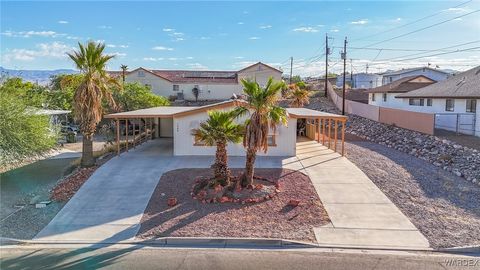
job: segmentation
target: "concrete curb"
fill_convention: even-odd
[[[25,244],[26,242],[26,241],[18,239],[2,237],[0,237],[0,246],[9,245],[18,245]]]
[[[475,245],[471,246],[467,246],[448,248],[441,248],[437,250],[439,251],[449,253],[467,253],[480,254],[480,245]]]

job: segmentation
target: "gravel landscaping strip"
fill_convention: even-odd
[[[150,238],[171,236],[176,237],[245,237],[278,238],[315,242],[315,238],[312,228],[324,225],[329,222],[328,216],[308,176],[296,171],[277,169],[256,169],[255,174],[259,176],[274,179],[281,179],[282,185],[281,192],[270,200],[260,203],[249,204],[229,203],[223,203],[203,204],[190,196],[190,188],[194,182],[196,177],[211,177],[211,169],[180,169],[165,173],[161,178],[147,207],[141,221],[141,227],[137,236],[141,238]],[[168,208],[167,199],[174,196],[178,201],[178,205]],[[291,199],[296,199],[301,201],[300,205],[296,207],[287,206]],[[233,174],[241,174],[240,170],[232,170]]]
[[[392,201],[412,222],[427,238],[433,248],[473,245],[480,245],[480,186],[463,180],[449,172],[433,165],[426,161],[383,145],[365,141],[346,142],[347,158],[357,165]]]

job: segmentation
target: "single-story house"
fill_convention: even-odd
[[[446,80],[412,91],[396,95],[394,99],[403,104],[401,108],[419,112],[435,113],[435,127],[437,128],[449,130],[472,135],[480,136],[480,110],[476,109],[480,101],[480,65],[469,70],[453,76]]]
[[[453,75],[449,72],[438,69],[434,69],[429,67],[418,67],[414,68],[403,69],[396,71],[391,71],[380,74],[382,77],[382,85],[384,85],[406,77],[422,75],[434,81],[442,81],[447,79]]]
[[[225,100],[242,93],[241,79],[249,79],[257,81],[261,85],[265,85],[269,77],[271,77],[276,80],[281,80],[282,74],[281,70],[260,62],[236,71],[219,71],[197,70],[153,70],[140,67],[127,73],[125,77],[126,82],[137,82],[150,86],[154,94],[167,97],[174,96],[179,99],[192,100],[196,100],[193,89],[198,89],[198,100]],[[121,76],[120,72],[113,72],[114,76]]]
[[[357,89],[368,89],[377,87],[382,85],[382,76],[378,74],[372,73],[356,73],[352,75],[351,74],[347,74],[345,79],[347,84],[349,84],[351,88]],[[336,83],[337,87],[343,87],[343,73],[342,75],[336,77]]]
[[[394,97],[401,93],[404,93],[428,86],[437,82],[423,75],[415,75],[400,79],[382,86],[371,89],[367,91],[368,95],[368,104],[384,107],[402,109],[406,105],[400,100]]]
[[[246,101],[239,99],[232,99],[230,100],[208,105],[197,107],[180,106],[176,107],[172,106],[157,107],[133,111],[109,114],[104,117],[116,121],[117,142],[121,133],[120,126],[128,120],[141,119],[146,123],[142,129],[153,138],[173,138],[173,155],[214,155],[216,147],[206,147],[192,135],[192,129],[198,128],[200,123],[208,119],[208,111],[213,110],[230,110],[239,106],[246,106]],[[279,125],[274,132],[272,129],[268,139],[269,143],[269,149],[267,153],[259,152],[258,155],[273,156],[295,156],[296,152],[297,130],[297,120],[302,119],[307,122],[307,128],[302,135],[318,140],[325,138],[319,134],[326,134],[325,125],[328,121],[333,125],[327,134],[333,134],[335,129],[334,122],[340,130],[340,122],[344,128],[347,117],[340,115],[332,114],[304,108],[287,108],[288,118],[287,126]],[[242,144],[229,144],[227,148],[229,155],[236,156],[241,156],[245,155],[245,150]],[[342,153],[343,151],[343,136],[338,139],[342,144]],[[327,136],[333,140],[337,140],[337,136]],[[236,120],[240,123],[244,123],[245,118]],[[323,123],[321,130],[319,123]]]

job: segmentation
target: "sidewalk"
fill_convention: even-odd
[[[361,247],[368,248],[398,248],[403,249],[428,248],[429,244],[427,240],[410,221],[375,185],[365,174],[346,158],[313,141],[305,141],[297,143],[297,157],[312,181],[317,192],[325,207],[331,219],[331,224],[320,228],[313,228],[319,244],[329,246]]]

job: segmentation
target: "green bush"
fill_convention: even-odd
[[[171,104],[168,99],[162,96],[158,96],[151,91],[150,87],[143,85],[139,83],[125,83],[123,91],[116,90],[114,93],[114,98],[117,103],[123,111],[129,111],[147,108],[162,106],[167,106]]]

